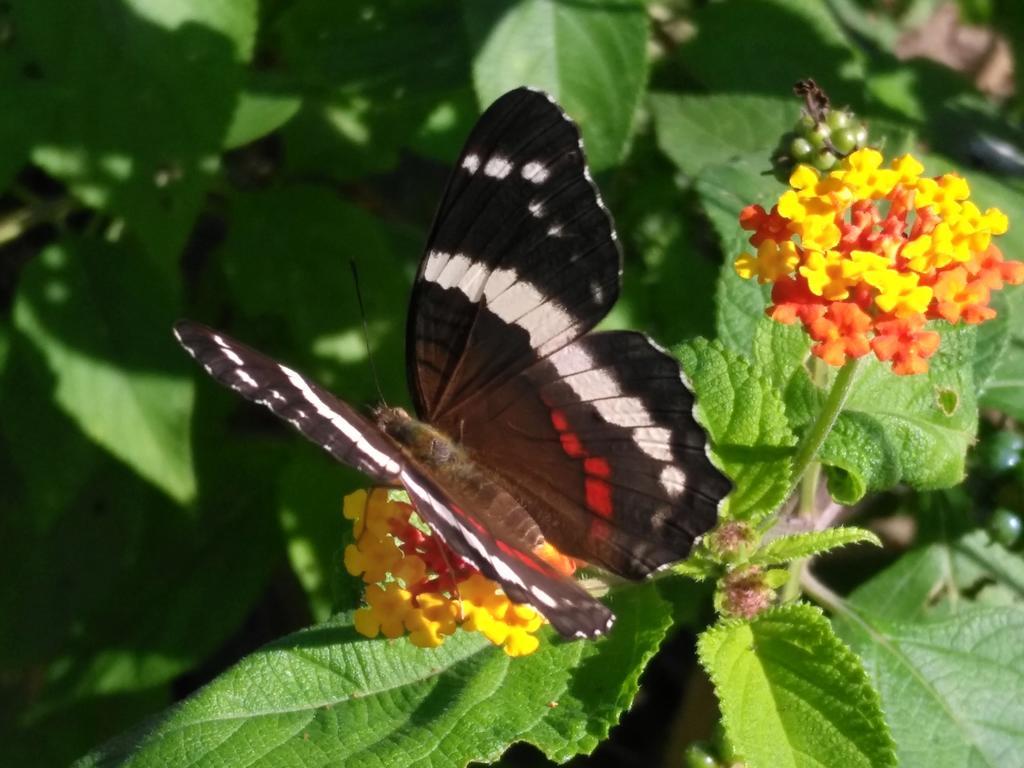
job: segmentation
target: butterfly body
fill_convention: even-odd
[[[577,127],[548,95],[525,88],[504,95],[483,114],[468,139],[443,196],[414,285],[407,324],[407,366],[415,418],[400,408],[378,407],[369,418],[292,369],[213,329],[187,320],[175,325],[175,335],[210,375],[248,399],[265,406],[342,462],[356,467],[379,484],[405,487],[418,514],[451,549],[500,585],[512,600],[533,605],[566,637],[592,637],[607,631],[614,618],[610,610],[537,554],[546,546],[635,580],[687,556],[695,540],[715,525],[719,506],[732,485],[709,459],[707,437],[694,416],[694,396],[676,360],[640,332],[591,332],[617,299],[623,260],[611,219],[588,172]]]

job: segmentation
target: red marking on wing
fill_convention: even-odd
[[[448,504],[449,508],[456,513],[463,519],[471,525],[478,531],[484,533],[488,533],[487,529],[475,518],[467,513],[459,507],[453,504]]]
[[[585,491],[586,503],[589,509],[604,518],[609,519],[613,516],[612,491],[611,486],[603,479],[588,476],[585,480]]]
[[[582,444],[577,434],[571,431],[566,415],[561,410],[551,409],[551,421],[557,431],[564,451],[570,458],[583,459],[583,469],[587,476],[585,480],[585,502],[588,508],[602,518],[611,519],[614,515],[611,485],[605,480],[611,476],[611,466],[608,460],[602,457],[590,456]],[[607,530],[601,529],[602,536],[608,536]]]
[[[568,420],[563,411],[556,409],[551,409],[551,420],[554,427],[560,433],[569,430],[569,425]]]
[[[581,458],[586,456],[586,452],[583,447],[577,435],[572,432],[564,432],[560,434],[560,440],[564,451],[572,458]]]

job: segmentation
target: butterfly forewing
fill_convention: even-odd
[[[180,321],[174,325],[175,336],[182,345],[213,378],[249,400],[264,406],[299,430],[303,435],[326,450],[337,460],[358,469],[383,484],[395,483],[399,472],[400,451],[376,426],[352,408],[290,368],[221,333],[193,321]]]
[[[407,341],[410,383],[418,413],[427,420],[443,424],[473,396],[534,362],[538,354],[554,351],[589,330],[613,306],[619,291],[621,256],[609,215],[586,168],[578,129],[546,94],[522,88],[504,95],[484,113],[468,139],[444,193],[413,290]]]

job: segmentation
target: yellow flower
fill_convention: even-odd
[[[759,246],[756,258],[746,253],[741,254],[734,264],[736,270],[741,277],[747,278],[756,275],[759,283],[773,282],[794,269],[799,262],[799,254],[795,243],[791,241],[786,241],[780,245],[773,240],[767,239]]]
[[[391,572],[394,577],[407,585],[415,584],[423,580],[427,574],[427,566],[423,559],[417,555],[404,555],[392,568]]]
[[[388,537],[380,539],[366,532],[357,544],[351,544],[346,547],[344,554],[344,563],[347,571],[352,575],[363,575],[365,583],[373,583],[383,581],[388,573],[402,558],[402,553],[392,538]]]
[[[898,183],[910,186],[916,183],[920,176],[924,171],[924,166],[915,158],[909,154],[905,154],[893,162],[892,166],[898,177]]]
[[[396,583],[390,583],[382,587],[375,584],[369,586],[366,591],[365,598],[370,607],[357,609],[354,616],[354,624],[357,631],[367,637],[374,637],[380,632],[386,637],[392,639],[399,637],[404,633],[406,619],[412,608],[412,596],[410,592],[400,588]]]
[[[524,628],[515,627],[510,630],[509,635],[503,647],[506,654],[511,657],[516,657],[530,654],[536,651],[539,645],[539,640],[532,634]]]
[[[903,375],[923,372],[938,346],[938,334],[921,329],[931,319],[977,324],[996,315],[988,303],[991,292],[1007,284],[1024,283],[1024,264],[1005,260],[992,238],[1007,231],[1007,217],[996,208],[983,212],[969,200],[970,187],[960,175],[949,173],[937,178],[922,177],[923,164],[906,154],[884,169],[880,152],[866,147],[848,155],[825,177],[806,165],[794,169],[789,186],[768,213],[760,204],[744,207],[739,224],[751,233],[750,242],[759,248],[757,256],[743,252],[733,265],[740,276],[773,283],[769,316],[782,323],[801,322],[810,337],[818,342],[810,351],[833,366],[871,350],[879,360],[890,361],[894,372]]]
[[[845,159],[840,169],[832,172],[829,177],[842,182],[843,186],[848,189],[853,199],[859,200],[880,199],[887,196],[901,179],[901,171],[880,168],[883,160],[880,152],[869,147],[855,151]]]
[[[799,268],[799,272],[806,280],[811,292],[830,301],[842,300],[849,296],[849,287],[861,270],[851,261],[835,250],[824,251],[807,251],[804,256],[804,265]]]
[[[456,628],[456,621],[459,611],[456,603],[443,595],[435,593],[422,593],[416,598],[417,607],[410,610],[404,615],[405,626],[410,632],[410,641],[418,647],[428,648],[442,645],[444,636],[453,634]]]
[[[883,255],[869,251],[859,250],[853,250],[850,254],[850,259],[854,266],[855,271],[851,271],[852,275],[860,275],[868,271],[881,270],[888,269],[891,265],[890,259]]]
[[[344,552],[345,567],[352,575],[361,575],[368,584],[364,596],[367,606],[354,611],[355,630],[364,636],[396,638],[407,632],[411,643],[422,648],[438,647],[460,626],[471,631],[478,631],[510,655],[524,655],[538,649],[539,641],[532,635],[544,625],[544,618],[531,607],[513,604],[497,583],[489,580],[451,553],[445,554],[445,545],[410,522],[411,506],[390,500],[386,489],[374,489],[371,493],[357,492],[346,497],[342,512],[359,533],[356,543],[349,545]],[[555,562],[573,562],[550,547],[547,554]]]
[[[970,192],[969,187],[965,179],[955,174],[949,173],[936,179],[926,178],[919,179],[916,186],[915,204],[916,208],[932,207],[944,218],[950,217],[958,213],[961,207],[959,202],[968,199]]]
[[[344,497],[343,504],[343,516],[347,519],[353,521],[354,533],[357,539],[361,536],[363,532],[365,524],[365,512],[368,494],[365,490],[360,489]]]
[[[875,299],[876,304],[883,312],[890,312],[901,318],[926,312],[934,293],[929,286],[918,286],[919,276],[913,273],[901,273],[894,269],[865,272],[864,280],[880,292]]]

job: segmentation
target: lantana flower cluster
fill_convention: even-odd
[[[749,240],[758,252],[741,254],[734,265],[739,276],[773,284],[769,316],[782,323],[801,322],[815,343],[811,352],[834,367],[872,352],[882,361],[890,361],[895,374],[918,374],[928,370],[927,360],[938,348],[940,336],[924,326],[931,319],[977,324],[997,314],[989,304],[992,291],[1024,281],[1024,263],[1005,260],[991,238],[1007,232],[1008,218],[995,207],[982,212],[970,199],[968,182],[952,172],[935,178],[923,177],[923,165],[908,153],[883,168],[883,157],[876,149],[864,148],[846,156],[836,169],[824,175],[806,165],[799,165],[789,179],[790,187],[769,211],[758,205],[747,206],[740,215],[741,227],[753,233]]]
[[[496,584],[451,550],[424,526],[416,524],[413,507],[391,497],[387,489],[377,488],[370,492],[356,491],[344,499],[343,515],[353,523],[356,542],[347,546],[343,563],[350,574],[362,577],[367,586],[364,595],[366,606],[355,610],[354,624],[358,633],[371,638],[381,634],[388,638],[397,638],[407,634],[414,645],[426,648],[438,647],[459,628],[479,632],[511,656],[528,655],[540,646],[535,634],[546,620],[530,606],[513,603]]]

